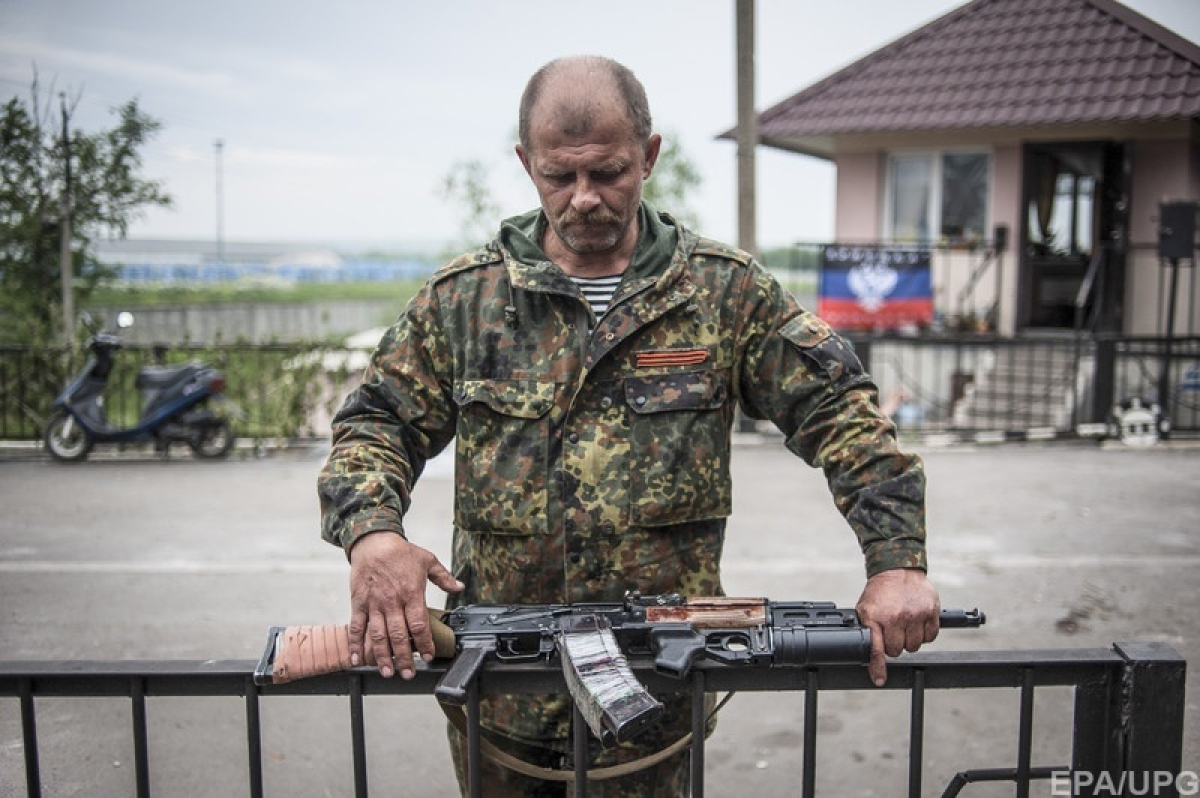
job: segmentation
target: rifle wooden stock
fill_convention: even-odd
[[[263,660],[256,671],[255,678],[261,683],[280,684],[296,680],[351,669],[351,663],[348,626],[344,625],[301,625],[273,628]],[[455,652],[455,635],[441,620],[441,610],[429,610],[436,656],[440,658],[454,657]],[[364,647],[364,666],[377,665],[372,646],[368,642]]]

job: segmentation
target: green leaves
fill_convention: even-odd
[[[71,107],[63,97],[56,108],[34,79],[28,101],[15,97],[5,102],[0,113],[0,340],[35,343],[59,326],[61,311],[61,230],[69,208],[74,288],[83,299],[107,272],[88,255],[89,242],[100,236],[125,236],[130,223],[149,206],[169,206],[171,200],[160,183],[142,177],[141,149],[162,127],[132,100],[113,110],[118,121],[110,129],[88,132],[71,128]]]

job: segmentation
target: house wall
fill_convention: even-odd
[[[883,240],[885,227],[886,149],[839,154],[835,159],[837,174],[835,241],[842,243],[876,243]],[[999,263],[999,290],[1004,298],[1000,304],[1000,332],[1011,335],[1016,321],[1016,293],[1019,279],[1018,256],[1021,204],[1021,148],[1017,144],[994,147],[989,216],[991,226],[1002,224],[1009,228],[1009,244]],[[985,315],[993,304],[997,289],[995,264],[980,276],[965,303],[959,303],[959,296],[971,279],[981,257],[978,252],[938,251],[932,263],[936,302],[940,313],[949,317],[964,311],[979,315]],[[938,150],[951,146],[949,142],[935,143],[932,148]]]
[[[1131,248],[1126,275],[1124,333],[1154,335],[1162,332],[1164,309],[1159,306],[1170,273],[1161,266],[1156,254],[1158,204],[1164,199],[1200,199],[1200,126],[1182,129],[1178,126],[1140,131],[1086,131],[1095,137],[1133,140],[1133,167],[1131,191]],[[999,333],[1010,336],[1016,332],[1020,291],[1020,257],[1022,221],[1023,140],[1020,136],[992,144],[993,164],[989,213],[991,230],[1000,224],[1009,228],[1009,243],[1000,260],[999,290],[1000,294]],[[890,147],[881,141],[865,149],[837,154],[835,241],[846,243],[882,241],[884,234],[885,153]],[[954,299],[973,266],[952,253],[933,264],[940,312],[950,315],[959,309]],[[1178,332],[1200,333],[1200,266],[1181,268],[1176,312]],[[972,296],[976,310],[990,305],[998,287],[994,272],[981,276]],[[935,150],[962,143],[931,139],[920,143]],[[1054,136],[1043,131],[1040,137],[1050,140]]]
[[[1132,246],[1126,274],[1124,326],[1127,333],[1152,335],[1164,332],[1165,309],[1163,305],[1169,273],[1157,258],[1158,225],[1157,220],[1159,204],[1163,200],[1200,199],[1200,144],[1189,138],[1139,140],[1134,144],[1130,231]],[[1200,330],[1200,319],[1187,317],[1188,312],[1196,309],[1196,269],[1185,267],[1181,269],[1176,307],[1176,331]]]
[[[882,204],[884,176],[881,152],[876,151],[837,155],[835,159],[837,179],[836,193],[835,240],[840,243],[873,242],[881,240],[883,235]]]

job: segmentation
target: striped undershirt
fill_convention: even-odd
[[[607,310],[614,294],[622,279],[622,274],[592,278],[572,276],[569,277],[578,287],[590,306],[596,318],[601,318]]]

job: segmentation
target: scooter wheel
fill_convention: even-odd
[[[59,410],[52,415],[46,425],[43,438],[46,449],[54,459],[63,462],[77,462],[86,459],[93,446],[93,439],[84,428],[69,413]]]
[[[232,429],[228,421],[220,419],[202,427],[195,438],[189,441],[189,445],[195,455],[202,458],[211,459],[224,458],[231,450],[235,441]]]

